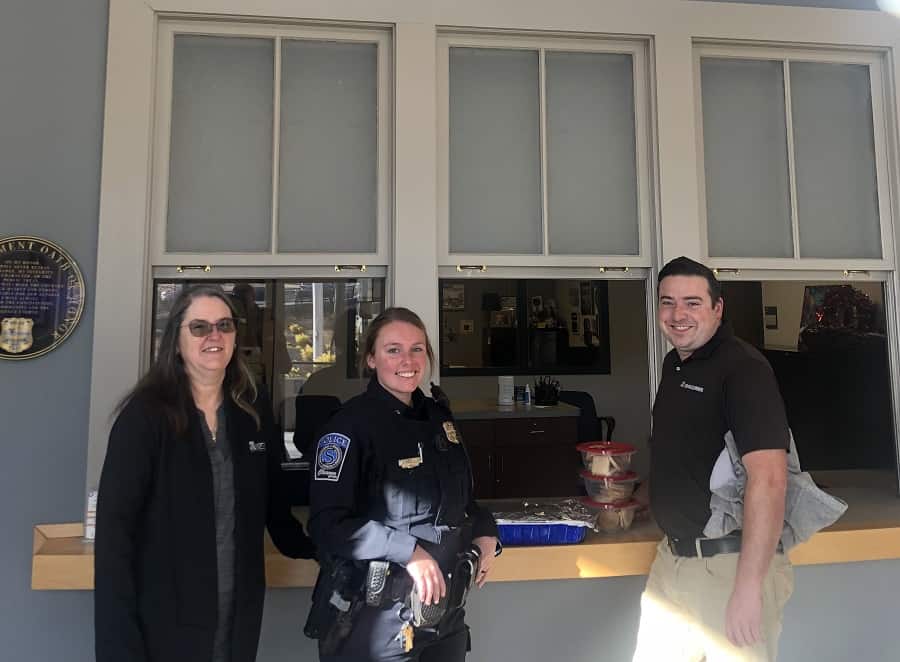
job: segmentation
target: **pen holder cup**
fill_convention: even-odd
[[[534,393],[533,400],[535,405],[540,406],[550,406],[557,405],[559,401],[559,394],[560,390],[559,386],[553,383],[536,381],[534,385]]]

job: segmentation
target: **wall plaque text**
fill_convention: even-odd
[[[0,237],[0,359],[19,360],[38,357],[53,350],[70,335],[81,319],[85,300],[84,279],[76,263],[66,251],[48,240],[27,236]]]

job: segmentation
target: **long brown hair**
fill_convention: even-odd
[[[195,299],[205,297],[219,299],[227,305],[232,317],[236,317],[235,309],[230,299],[219,285],[201,284],[183,289],[174,301],[162,335],[156,359],[148,371],[116,407],[116,412],[120,411],[128,402],[137,397],[147,400],[151,406],[159,408],[178,437],[187,432],[195,407],[189,378],[185,370],[183,360],[178,350],[179,336],[185,313]],[[223,388],[229,395],[234,404],[251,416],[259,429],[261,425],[259,416],[253,406],[257,396],[257,390],[252,376],[239,350],[235,335],[236,346],[230,362],[226,368]]]
[[[378,335],[384,327],[393,322],[404,322],[414,326],[422,331],[426,342],[426,351],[429,361],[431,371],[434,371],[434,353],[424,323],[418,315],[406,307],[392,307],[385,310],[372,322],[367,331],[364,341],[359,364],[359,374],[365,377],[371,376],[374,371],[369,368],[367,360],[369,356],[373,356]]]

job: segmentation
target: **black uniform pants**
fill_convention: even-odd
[[[464,610],[458,609],[444,617],[437,631],[416,630],[412,650],[404,653],[402,643],[398,636],[401,624],[396,605],[382,608],[363,607],[358,616],[348,637],[341,646],[337,654],[319,656],[320,662],[464,662],[467,652],[470,648],[469,633],[464,621]]]

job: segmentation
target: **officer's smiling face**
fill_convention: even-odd
[[[678,275],[665,277],[659,284],[658,324],[661,330],[683,360],[708,342],[720,327],[724,303],[720,297],[714,304],[711,298],[706,279],[701,276],[690,276]]]
[[[406,322],[394,321],[384,326],[380,331],[374,344],[374,352],[367,357],[367,366],[376,373],[379,383],[389,392],[408,406],[411,402],[411,395],[424,377],[428,362],[426,337],[424,332],[415,326]]]

